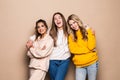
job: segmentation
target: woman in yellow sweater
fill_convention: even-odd
[[[72,59],[74,64],[76,67],[76,80],[86,80],[86,76],[88,75],[88,80],[96,80],[97,71],[98,65],[98,57],[96,49],[96,41],[95,36],[92,31],[87,25],[87,27],[83,25],[82,21],[81,21],[77,15],[73,14],[69,16],[67,21],[68,25],[70,28],[70,33],[68,38],[68,42],[70,43],[68,43],[70,51],[73,55],[73,59]]]

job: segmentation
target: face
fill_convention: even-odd
[[[63,22],[62,17],[58,14],[57,13],[54,17],[54,21],[56,25],[58,28],[62,28],[63,24]]]
[[[45,25],[43,24],[45,23],[40,22],[40,24],[39,22],[37,26],[39,27],[37,27],[38,33],[41,33],[39,34],[44,35],[47,31],[47,29]]]
[[[79,30],[79,26],[78,26],[77,22],[76,22],[73,20],[69,20],[69,24],[72,29],[75,30]]]

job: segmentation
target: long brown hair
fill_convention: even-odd
[[[38,32],[38,23],[42,22],[45,26],[47,30],[46,31],[48,30],[48,26],[45,20],[39,19],[40,20],[36,21],[35,31],[36,39],[35,40],[40,36],[42,35]]]
[[[65,18],[62,13],[58,12],[57,12],[53,14],[52,21],[52,25],[50,31],[50,36],[53,38],[54,42],[54,46],[56,46],[57,37],[58,35],[57,34],[58,30],[56,25],[54,21],[54,17],[57,13],[58,14],[61,16],[63,23],[63,32],[66,37],[68,36],[68,30],[67,23],[65,19]]]
[[[80,31],[82,35],[83,38],[81,39],[86,40],[88,39],[87,34],[87,32],[84,25],[83,24],[83,23],[79,18],[77,15],[73,14],[69,16],[67,20],[67,22],[70,28],[72,35],[73,33],[73,38],[75,42],[77,39],[76,30],[74,30],[70,27],[69,22],[71,20],[75,21],[78,25],[80,29]]]

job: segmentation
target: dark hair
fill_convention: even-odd
[[[37,31],[38,28],[38,23],[42,22],[45,26],[48,31],[48,26],[45,20],[39,19],[40,20],[36,21],[35,31],[36,39],[40,36],[42,35],[38,32],[38,29]]]
[[[58,12],[57,12],[53,14],[52,21],[52,25],[50,31],[50,36],[53,38],[54,42],[54,46],[56,46],[57,36],[57,34],[58,30],[56,25],[54,21],[54,17],[57,13],[58,14],[61,16],[63,23],[63,32],[66,37],[68,36],[68,30],[67,23],[65,19],[65,18],[62,13]]]

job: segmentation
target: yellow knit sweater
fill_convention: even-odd
[[[73,39],[73,35],[71,34],[69,35],[68,39],[69,45],[68,43],[70,51],[73,55],[74,55],[72,61],[73,59],[73,63],[78,67],[83,67],[88,66],[96,62],[98,59],[97,51],[95,50],[96,46],[96,41],[95,37],[92,32],[91,29],[87,29],[88,34],[87,38],[88,36],[88,40],[86,40],[86,41],[82,39],[82,35],[79,29],[76,33],[77,37],[77,41],[75,42]]]

